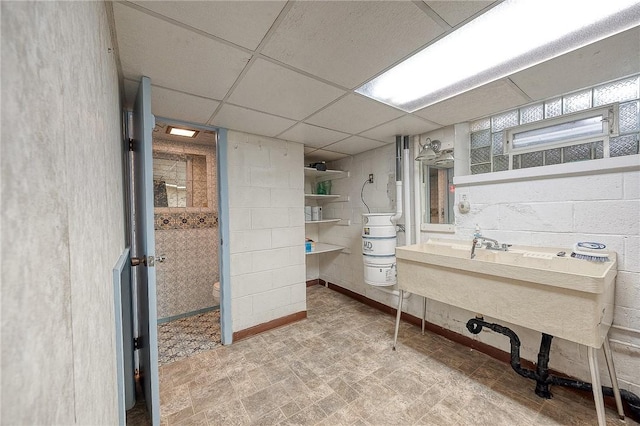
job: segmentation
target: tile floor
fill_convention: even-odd
[[[402,324],[397,352],[391,350],[394,325],[394,318],[321,286],[308,287],[308,319],[269,331],[228,346],[223,346],[162,366],[160,370],[161,420],[163,425],[184,424],[213,425],[232,424],[279,425],[389,425],[394,424],[457,425],[527,425],[550,424],[597,425],[595,409],[591,401],[561,387],[553,387],[554,399],[542,400],[533,393],[534,382],[520,377],[506,364],[434,334],[421,335],[419,328],[406,323]],[[613,410],[607,409],[607,424],[624,425]],[[625,425],[638,425],[628,418]]]
[[[183,318],[158,325],[158,357],[160,366],[209,350],[221,345],[220,320],[220,315],[219,310],[216,310]]]

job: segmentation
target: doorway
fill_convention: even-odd
[[[217,187],[217,130],[157,118],[152,134],[153,140],[153,175],[157,305],[158,319],[158,356],[159,366],[212,349],[222,344],[220,314],[219,227]]]

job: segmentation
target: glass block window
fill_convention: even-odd
[[[638,154],[639,139],[638,135],[628,135],[615,138],[611,138],[609,144],[610,153],[610,157],[614,157],[630,155]]]
[[[555,149],[545,150],[544,153],[544,164],[547,165],[559,164],[562,163],[562,152],[561,148],[557,148]]]
[[[483,119],[477,120],[471,123],[470,127],[470,131],[472,132],[476,132],[482,130],[489,129],[491,125],[491,119],[489,118],[485,118]]]
[[[519,123],[519,110],[514,110],[503,114],[495,116],[491,118],[491,132],[497,132],[509,127],[517,126]]]
[[[631,77],[585,89],[548,100],[542,103],[533,104],[474,121],[470,126],[470,147],[471,173],[475,174],[553,165],[579,161],[586,161],[604,158],[640,154],[640,75]],[[541,145],[539,150],[530,147],[529,152],[505,154],[505,129],[600,107],[614,103],[619,103],[618,118],[618,134],[614,136],[603,135],[605,140],[592,139],[588,142],[584,139],[567,142],[566,146],[545,147]]]
[[[525,124],[541,120],[544,118],[544,107],[542,103],[537,105],[533,105],[526,107],[520,109],[520,124]]]
[[[640,101],[632,101],[620,105],[619,110],[619,132],[622,134],[636,131],[640,131]]]
[[[616,102],[620,102],[628,100],[637,99],[640,97],[639,89],[639,76],[635,76],[630,78],[621,80],[595,87],[593,90],[594,106],[600,106]]]
[[[592,97],[591,90],[588,90],[568,95],[563,98],[563,114],[566,114],[583,110],[591,108],[591,99]]]
[[[556,99],[545,102],[544,107],[545,118],[551,118],[556,117],[562,115],[562,101],[561,97]]]

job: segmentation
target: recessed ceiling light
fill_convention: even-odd
[[[618,0],[610,2],[585,2],[581,0],[506,0],[483,14],[357,89],[356,92],[408,112],[412,112],[509,75],[631,28],[640,25],[640,3],[636,0]]]
[[[198,135],[198,131],[186,129],[178,128],[170,126],[168,126],[167,133],[174,135],[187,137],[194,138]]]

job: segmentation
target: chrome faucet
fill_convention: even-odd
[[[493,250],[504,251],[508,251],[508,248],[512,245],[508,244],[500,244],[497,240],[482,236],[478,236],[473,239],[470,258],[473,259],[475,256],[475,250],[477,246],[479,241],[481,241],[480,246],[484,246],[486,249]]]

